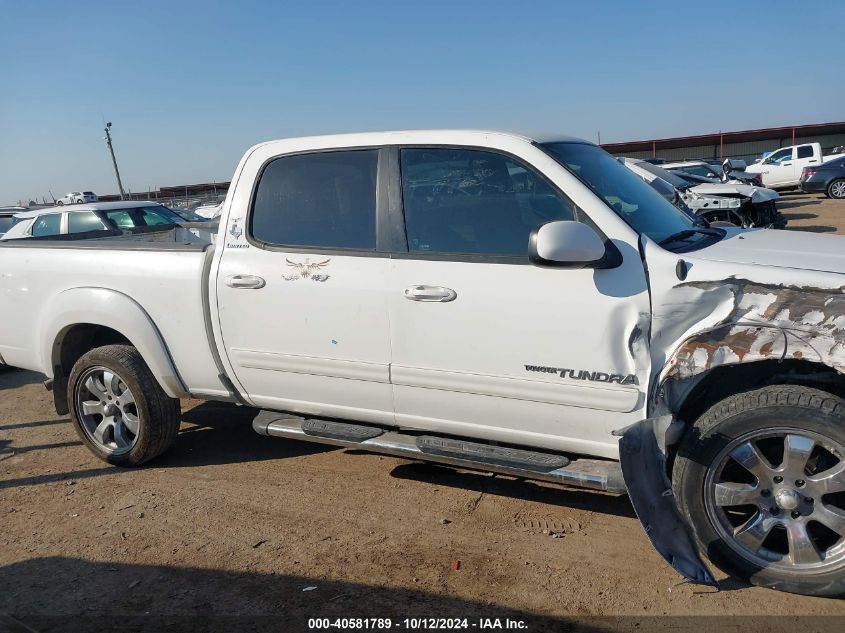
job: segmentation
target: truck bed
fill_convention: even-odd
[[[33,247],[48,248],[98,249],[113,250],[153,250],[202,251],[216,240],[217,222],[206,225],[202,223],[188,224],[165,230],[146,230],[136,229],[132,232],[102,231],[57,236],[0,241],[0,248],[29,248]]]
[[[205,308],[206,279],[204,275],[205,264],[212,252],[213,234],[207,230],[180,227],[171,230],[81,239],[29,239],[0,242],[0,355],[7,364],[46,373],[51,369],[43,367],[45,323],[33,323],[33,314],[42,319],[52,318],[64,292],[82,289],[107,289],[126,296],[139,305],[158,329],[184,385],[189,391],[214,392],[222,390],[210,344]]]

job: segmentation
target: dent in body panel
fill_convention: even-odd
[[[757,283],[746,279],[731,278],[724,281],[690,282],[676,285],[668,295],[674,308],[662,318],[676,321],[663,330],[663,339],[674,341],[664,348],[671,351],[656,383],[660,388],[670,381],[686,381],[718,366],[743,364],[766,360],[800,359],[823,364],[845,374],[845,294],[842,287],[826,289],[822,288]]]

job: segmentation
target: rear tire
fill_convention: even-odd
[[[834,180],[830,183],[827,189],[827,194],[829,198],[836,199],[845,199],[845,179],[839,179]]]
[[[845,594],[845,423],[845,400],[820,390],[797,386],[771,386],[731,396],[712,406],[691,426],[681,443],[672,470],[673,489],[681,514],[689,518],[696,545],[719,568],[747,583],[794,593],[818,596],[839,596]]]
[[[164,453],[175,441],[180,423],[179,400],[166,395],[135,347],[127,345],[109,345],[91,350],[82,356],[74,365],[68,381],[68,398],[72,422],[79,436],[89,449],[102,460],[121,466],[137,466]]]

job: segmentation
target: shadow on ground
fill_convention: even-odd
[[[777,203],[778,208],[783,209],[802,208],[808,206],[821,204],[822,200],[814,199],[807,200],[785,199],[782,197]]]
[[[251,422],[258,411],[247,407],[240,407],[225,403],[205,402],[183,413],[183,424],[175,444],[166,454],[148,463],[155,468],[188,468],[201,466],[240,463],[296,457],[338,449],[326,445],[290,440],[280,440],[260,436],[252,430]],[[21,486],[30,486],[70,479],[82,479],[118,473],[131,477],[137,469],[126,469],[105,464],[90,455],[91,468],[49,473],[11,479],[0,480],[0,490]],[[0,459],[27,452],[81,446],[79,440],[37,445],[21,445],[5,438],[0,445]],[[62,419],[25,422],[0,425],[0,432],[57,424],[71,424],[68,418]]]
[[[43,383],[45,376],[39,373],[12,368],[5,366],[0,366],[0,391],[10,389],[14,389],[31,384]]]
[[[809,219],[813,219],[819,217],[817,214],[809,213],[796,213],[784,212],[782,215],[789,221],[793,221]]]
[[[596,631],[607,630],[567,619],[508,609],[495,604],[464,600],[457,596],[439,595],[409,588],[371,586],[358,583],[309,577],[177,567],[102,563],[64,557],[46,557],[27,560],[0,567],[0,614],[0,632],[11,631],[46,633],[76,631],[226,631],[309,631],[318,627],[308,627],[310,618],[391,618],[395,623],[410,618],[468,618],[470,622],[478,622],[485,618],[499,618],[525,622],[529,631]],[[331,570],[336,576],[343,571]]]
[[[395,467],[390,474],[397,478],[474,491],[486,494],[542,503],[554,506],[565,507],[630,518],[636,517],[627,495],[613,495],[590,491],[562,487],[552,484],[545,485],[534,481],[507,477],[494,476],[488,473],[455,470],[445,466],[423,462],[405,464]]]
[[[802,225],[800,226],[787,226],[787,229],[790,230],[810,232],[819,233],[835,233],[837,230],[837,228],[832,226],[826,225]]]
[[[258,413],[258,409],[219,402],[208,401],[182,413],[183,424],[176,443],[166,454],[154,461],[157,467],[189,467],[281,459],[338,450],[334,447],[316,443],[265,437],[258,434],[252,429],[252,421]]]

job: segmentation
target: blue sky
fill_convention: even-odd
[[[65,2],[0,0],[4,28],[0,43],[0,204],[81,188],[107,194],[117,190],[102,132],[104,118],[113,121],[113,138],[125,185],[134,191],[189,182],[228,180],[244,149],[261,140],[317,133],[430,127],[495,127],[553,131],[595,140],[599,129],[604,142],[845,119],[845,83],[841,78],[845,2],[692,2],[431,0],[401,1],[202,2],[158,1]]]

